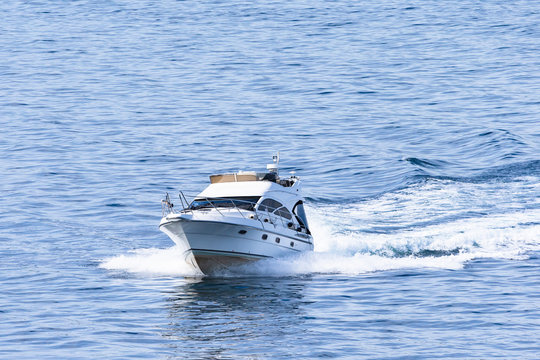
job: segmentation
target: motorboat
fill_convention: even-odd
[[[279,176],[279,153],[273,157],[273,163],[269,164],[266,172],[244,171],[210,175],[210,184],[190,202],[181,191],[178,196],[182,209],[176,209],[168,194],[162,202],[163,215],[159,227],[167,235],[182,249],[184,259],[188,264],[206,274],[211,274],[221,270],[263,259],[280,257],[305,251],[313,251],[313,239],[309,229],[302,196],[300,178],[292,174],[284,179]]]

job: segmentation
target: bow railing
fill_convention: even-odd
[[[294,221],[294,217],[291,219],[287,219],[278,214],[282,211],[276,211],[282,207],[277,208],[265,205],[263,210],[256,207],[257,202],[232,198],[208,197],[194,196],[195,200],[190,203],[182,191],[180,191],[178,196],[182,209],[180,210],[175,209],[168,193],[162,203],[162,216],[164,217],[172,213],[193,213],[196,211],[214,210],[222,216],[230,215],[233,212],[237,212],[241,217],[253,219],[260,221],[264,229],[264,223],[269,223],[273,225],[280,222],[283,227],[292,229],[301,232],[303,227],[300,223]]]

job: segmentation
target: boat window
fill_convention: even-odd
[[[209,208],[231,208],[238,207],[236,208],[252,211],[254,210],[256,204],[261,197],[227,197],[225,198],[213,198],[195,199],[190,205],[189,209],[194,210]]]
[[[306,229],[309,234],[307,219],[302,201],[298,201],[295,205],[293,209],[293,212],[296,218],[302,227]]]
[[[292,215],[290,212],[284,205],[277,201],[273,199],[267,198],[262,201],[258,208],[258,210],[262,211],[266,211],[285,218],[290,220],[292,219]]]
[[[290,220],[292,219],[292,216],[290,212],[286,207],[283,206],[279,208],[273,213],[275,214]]]
[[[277,209],[284,206],[283,205],[283,204],[273,199],[268,198],[263,200],[259,206],[258,210],[263,211],[273,212]]]

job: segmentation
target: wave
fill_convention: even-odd
[[[493,181],[504,182],[512,181],[515,179],[530,176],[534,176],[538,177],[540,174],[540,160],[531,160],[529,161],[519,162],[488,168],[474,176],[464,176],[460,177],[456,176],[440,176],[425,174],[411,176],[416,179],[428,179],[451,180],[457,182],[463,182],[476,183]],[[423,162],[442,163],[441,161],[416,159],[417,162]],[[404,159],[412,163],[414,162],[409,159]]]
[[[402,159],[414,165],[418,166],[422,168],[431,168],[442,167],[449,163],[448,162],[441,160],[422,159],[420,158],[411,157],[407,158]]]
[[[508,163],[504,165],[492,166],[474,170],[466,170],[463,175],[455,174],[460,172],[458,163],[450,163],[439,159],[427,158],[403,158],[398,161],[408,167],[396,169],[392,163],[387,164],[388,170],[384,172],[375,171],[371,172],[356,172],[349,176],[342,174],[331,179],[326,179],[319,181],[328,185],[323,191],[317,187],[312,188],[307,200],[313,203],[331,205],[335,204],[346,205],[352,202],[360,202],[373,199],[416,186],[434,180],[446,180],[458,183],[506,183],[519,182],[521,178],[532,177],[540,178],[540,160],[532,160]],[[454,171],[446,170],[446,166],[455,166]],[[352,192],[345,189],[356,189]]]
[[[270,259],[237,268],[222,276],[284,276],[329,273],[353,275],[376,271],[419,268],[461,269],[471,260],[481,258],[526,259],[530,253],[540,250],[540,201],[538,195],[540,191],[539,179],[535,176],[522,176],[505,183],[466,183],[445,179],[431,179],[375,198],[344,204],[311,203],[307,209],[315,244],[315,252],[279,259]],[[139,274],[174,276],[195,276],[199,275],[183,262],[180,249],[172,247],[167,249],[141,249],[104,260],[100,263],[101,268]]]

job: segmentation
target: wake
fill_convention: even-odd
[[[468,261],[479,258],[527,259],[531,252],[540,251],[540,211],[538,178],[529,176],[502,183],[469,183],[434,179],[374,198],[349,204],[310,204],[307,209],[310,226],[314,237],[315,251],[281,259],[270,259],[237,268],[222,276],[285,276],[324,273],[355,275],[377,271],[420,268],[462,269]],[[184,263],[181,250],[174,246],[166,249],[141,249],[101,261],[100,268],[150,276],[196,276],[201,275]]]

